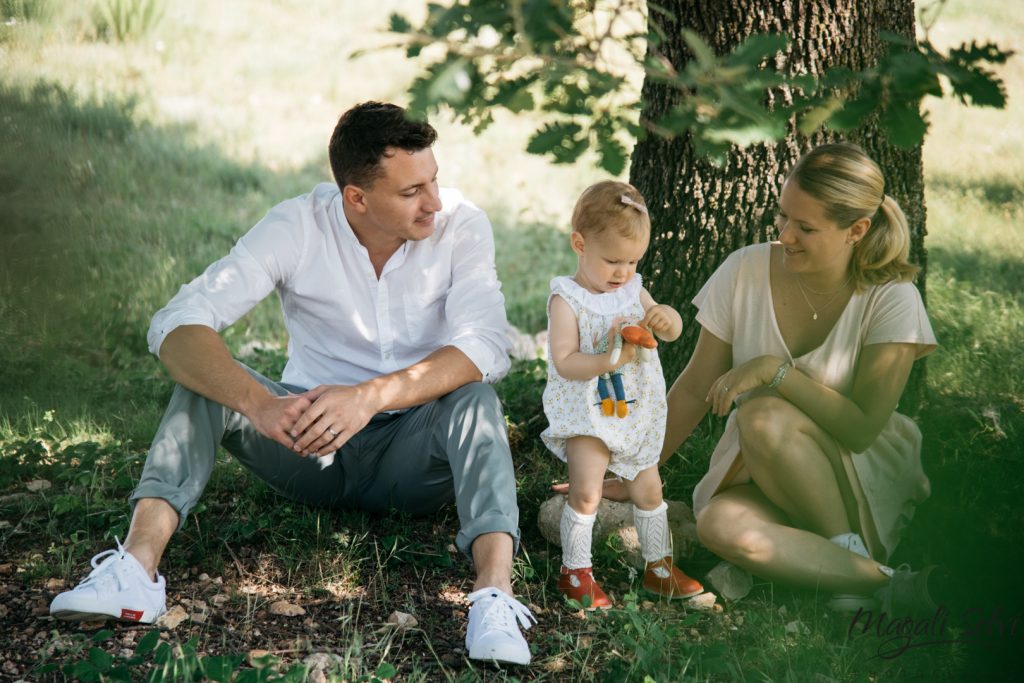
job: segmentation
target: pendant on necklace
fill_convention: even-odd
[[[817,320],[818,318],[818,317],[817,313],[814,313],[812,317],[813,320]]]

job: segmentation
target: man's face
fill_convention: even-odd
[[[374,241],[420,241],[433,235],[435,213],[441,209],[437,180],[438,167],[431,149],[426,149],[415,152],[389,148],[381,162],[383,174],[374,181],[371,188],[362,190],[361,221],[356,231],[371,230],[376,234],[365,237]]]

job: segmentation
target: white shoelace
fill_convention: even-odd
[[[94,585],[98,586],[111,580],[116,580],[118,587],[118,593],[126,587],[125,573],[128,568],[123,566],[111,567],[112,564],[123,558],[125,551],[119,539],[115,537],[117,548],[108,550],[94,556],[89,562],[93,568],[89,575],[77,586],[76,590]]]
[[[473,592],[467,596],[468,601],[472,604],[489,597],[494,599],[483,614],[482,622],[485,629],[508,631],[516,627],[516,620],[525,629],[529,629],[537,620],[525,605],[503,591],[496,588],[489,587]]]

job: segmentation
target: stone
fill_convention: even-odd
[[[322,652],[318,652],[309,655],[302,661],[306,669],[306,679],[307,683],[327,683],[331,680],[335,680],[338,673],[344,670],[344,661],[340,656]]]
[[[305,609],[298,605],[283,600],[279,600],[271,604],[269,608],[269,613],[280,616],[291,617],[304,615],[306,613]]]
[[[395,610],[392,612],[387,621],[388,623],[396,626],[401,630],[411,629],[418,626],[418,620],[411,614]]]
[[[786,624],[785,629],[785,633],[792,635],[808,635],[810,632],[809,628],[799,620],[795,620]]]
[[[734,601],[742,599],[753,589],[753,577],[749,572],[728,562],[723,561],[714,567],[705,577],[707,583],[720,595],[727,600]]]
[[[161,629],[172,630],[176,628],[181,622],[188,618],[188,614],[181,605],[174,605],[171,609],[166,612],[156,620],[155,625]]]
[[[716,605],[716,597],[714,593],[706,592],[692,597],[686,600],[686,606],[690,609],[698,611],[713,611]]]
[[[608,537],[615,536],[624,552],[627,563],[638,569],[644,569],[645,563],[640,552],[639,542],[633,520],[633,507],[631,503],[616,502],[603,499],[599,506],[593,532],[593,547],[603,544]],[[679,501],[666,501],[668,505],[667,516],[673,539],[674,560],[682,564],[699,543],[694,518],[689,506]],[[560,548],[560,520],[567,496],[556,494],[541,505],[538,515],[538,525],[544,538]]]

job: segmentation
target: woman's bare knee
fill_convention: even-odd
[[[769,455],[782,451],[788,438],[796,427],[794,416],[795,409],[789,402],[777,397],[756,397],[743,402],[737,412],[737,426],[745,457],[748,452],[754,452],[758,455]]]

